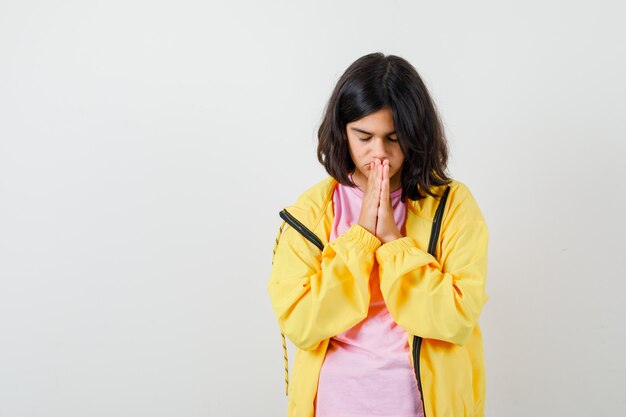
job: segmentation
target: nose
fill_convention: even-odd
[[[372,157],[380,159],[381,161],[387,159],[387,154],[385,140],[380,138],[376,138],[371,141],[372,145]]]

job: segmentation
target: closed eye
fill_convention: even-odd
[[[367,142],[367,141],[372,138],[370,137],[366,138],[357,138],[362,142]],[[398,142],[398,139],[396,138],[388,137],[387,139],[392,142]]]

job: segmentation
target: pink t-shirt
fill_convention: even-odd
[[[370,290],[371,296],[368,315],[364,320],[343,333],[331,338],[320,374],[316,399],[315,417],[422,417],[422,403],[411,362],[406,331],[395,323],[388,310],[381,294],[378,273],[378,265],[375,259],[370,279]],[[330,240],[346,232],[353,224],[358,222],[363,196],[363,192],[357,188],[338,184],[333,196],[334,211],[335,215]],[[406,204],[400,201],[402,188],[390,193],[395,220],[401,234],[405,237]]]

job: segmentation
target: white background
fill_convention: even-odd
[[[486,350],[488,416],[626,416],[625,227],[626,130],[624,123],[626,85],[624,10],[620,1],[273,1],[1,1],[0,6],[0,417],[157,416],[279,416],[285,413],[280,334],[270,306],[267,285],[279,210],[293,203],[301,192],[327,175],[316,159],[316,130],[332,88],[344,69],[359,56],[376,51],[403,56],[418,69],[441,111],[451,147],[450,174],[470,187],[490,228],[488,302],[480,319]]]

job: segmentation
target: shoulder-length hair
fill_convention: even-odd
[[[433,101],[425,85],[415,69],[409,62],[397,56],[372,53],[358,59],[348,67],[339,80],[327,104],[324,116],[318,131],[318,140],[317,154],[319,162],[325,167],[326,171],[340,183],[349,186],[356,186],[348,176],[356,168],[350,155],[346,129],[347,124],[386,107],[392,110],[394,126],[405,159],[401,173],[402,201],[406,199],[418,200],[426,197],[422,191],[434,197],[441,197],[430,188],[448,184],[452,181],[447,175],[448,147],[443,127]]]

